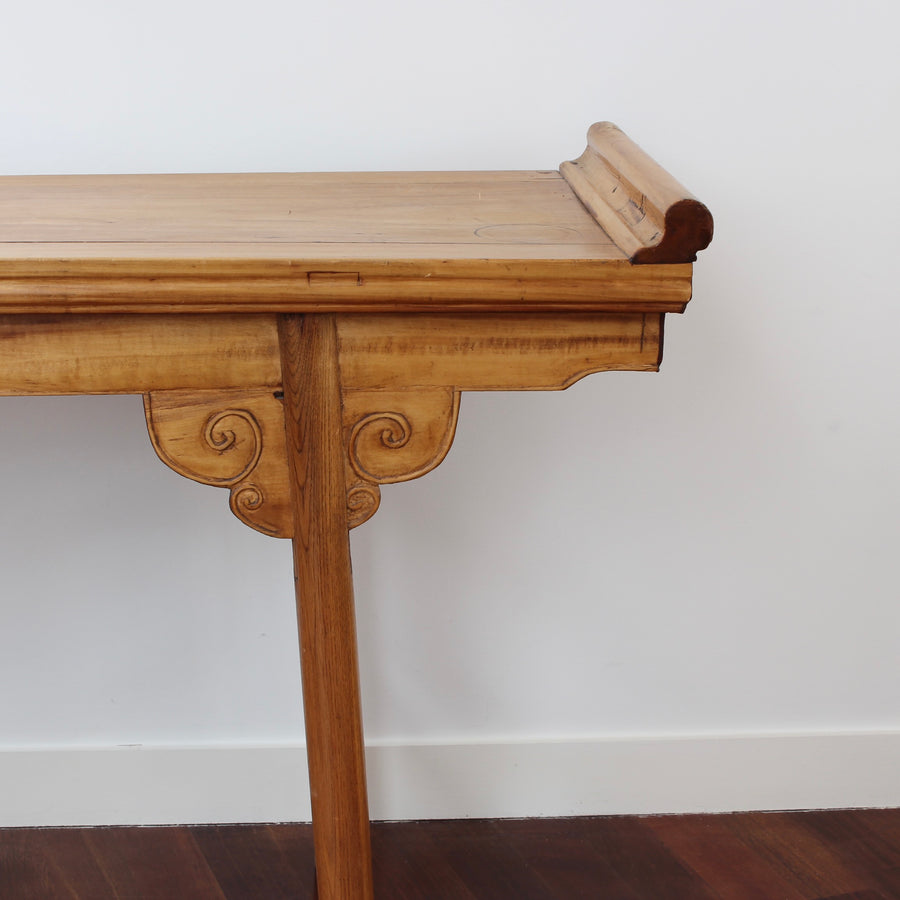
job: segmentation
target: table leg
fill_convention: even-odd
[[[370,831],[367,801],[352,578],[348,530],[341,411],[341,391],[335,316],[330,314],[279,316],[286,437],[294,515],[294,562],[318,894],[319,900],[371,900],[373,895]]]

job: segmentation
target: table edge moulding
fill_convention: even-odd
[[[378,508],[381,485],[417,478],[439,465],[451,447],[463,390],[561,390],[590,373],[613,370],[656,371],[661,360],[664,314],[683,311],[691,295],[692,262],[712,238],[712,217],[700,203],[613,124],[592,125],[584,154],[555,171],[93,176],[4,176],[0,185],[0,395],[142,393],[151,442],[161,460],[178,473],[203,483],[228,489],[232,512],[253,529],[293,541],[318,895],[328,900],[372,898],[373,887],[348,529],[367,521]]]

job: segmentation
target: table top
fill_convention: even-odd
[[[554,171],[422,172],[268,174],[16,176],[0,177],[0,313],[179,312],[602,310],[613,311],[681,311],[690,295],[690,263],[703,236],[654,265],[668,210],[689,195],[663,172],[665,195],[654,207],[653,193],[638,180],[658,181],[662,170],[638,156],[638,176],[630,175],[609,146],[625,141],[627,164],[640,152],[613,126],[595,126],[603,156],[590,145],[581,159]],[[643,261],[629,242],[636,222],[652,255]],[[690,199],[692,217],[703,206]],[[604,177],[612,180],[601,203]]]
[[[336,260],[420,260],[435,263],[445,259],[519,260],[584,258],[598,260],[625,259],[624,254],[583,207],[559,172],[426,172],[10,177],[0,181],[0,259],[67,254],[79,258],[224,258],[266,260],[285,258],[313,266]]]

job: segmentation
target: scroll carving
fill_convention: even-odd
[[[377,485],[412,480],[435,468],[445,457],[451,445],[455,431],[459,406],[459,392],[448,389],[404,391],[346,391],[343,412],[347,460],[348,503],[352,525],[360,524],[374,514],[378,506]]]
[[[400,450],[408,445],[413,430],[409,420],[400,412],[376,412],[362,418],[352,426],[348,446],[350,462],[354,470],[362,477],[377,481],[380,475],[383,477],[386,461],[389,469],[394,458],[393,454],[382,456],[382,450]],[[376,472],[371,472],[366,467],[367,460]]]
[[[230,509],[241,521],[258,531],[271,536],[291,537],[293,527],[284,443],[283,411],[281,402],[271,391],[229,392],[164,391],[145,395],[145,412],[152,443],[159,457],[171,468],[186,477],[204,484],[230,488]]]
[[[179,474],[201,483],[230,489],[230,509],[241,521],[267,536],[292,537],[293,524],[288,467],[285,451],[283,401],[273,391],[163,391],[145,395],[145,411],[151,440],[160,459]],[[458,391],[440,389],[401,391],[346,391],[343,400],[343,416],[348,527],[352,528],[370,519],[380,505],[380,484],[412,480],[439,465],[449,449],[455,431],[459,402]]]
[[[347,494],[348,527],[352,529],[366,521],[374,515],[380,504],[380,490],[379,485],[362,481],[356,481],[348,485]]]
[[[246,409],[227,409],[210,415],[203,430],[203,436],[207,446],[217,454],[209,460],[216,462],[213,472],[219,469],[221,464],[223,475],[210,474],[206,476],[211,484],[231,485],[241,480],[257,466],[262,450],[262,435],[259,423],[251,411]],[[196,473],[187,477],[203,479],[203,475]],[[237,455],[228,455],[233,450]],[[229,472],[232,467],[235,471]]]

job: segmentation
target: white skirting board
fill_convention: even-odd
[[[590,740],[369,746],[367,753],[371,818],[381,820],[486,817],[530,817],[900,806],[900,732],[867,733],[626,738]],[[0,827],[308,821],[310,816],[303,746],[217,747],[150,747],[0,750]]]

